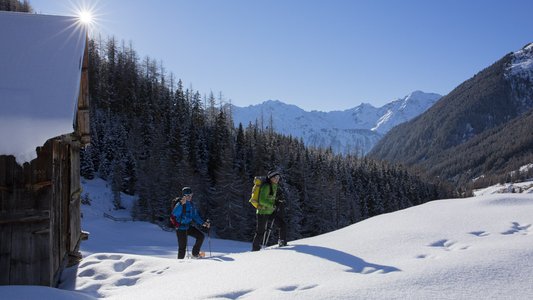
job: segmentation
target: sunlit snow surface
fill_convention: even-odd
[[[118,222],[102,217],[104,211],[119,218],[129,216],[122,211],[117,214],[111,208],[111,194],[102,180],[84,182],[84,194],[88,193],[93,200],[91,206],[83,206],[83,229],[91,233],[89,240],[82,243],[82,250],[85,256],[79,265],[64,272],[61,288],[97,298],[122,299],[404,299],[528,299],[533,293],[533,249],[533,196],[529,194],[495,194],[463,199],[455,199],[436,201],[389,214],[381,215],[324,235],[290,242],[288,247],[249,252],[251,244],[211,238],[211,256],[207,238],[202,249],[207,252],[208,259],[177,261],[176,256],[176,238],[174,233],[163,231],[155,225],[143,222]],[[16,288],[41,299],[58,299],[58,290],[30,287]],[[19,299],[11,286],[0,287],[2,299]],[[130,207],[135,198],[124,197],[124,206]],[[77,299],[78,294],[72,294],[70,299]]]

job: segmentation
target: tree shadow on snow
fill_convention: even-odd
[[[396,267],[369,263],[356,256],[334,249],[324,247],[307,245],[294,245],[284,248],[277,248],[281,250],[290,250],[318,257],[349,267],[350,269],[345,271],[350,272],[364,274],[379,273],[383,274],[393,272],[402,271]]]

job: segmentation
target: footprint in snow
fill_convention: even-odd
[[[289,292],[298,291],[308,290],[314,288],[318,286],[317,284],[313,284],[311,285],[301,286],[301,287],[298,285],[291,285],[278,288],[278,290],[285,292]]]
[[[433,242],[427,246],[441,248],[446,251],[462,250],[466,250],[471,246],[466,245],[462,246],[453,241],[445,239],[444,239]]]
[[[490,233],[485,231],[471,231],[473,232],[469,232],[469,234],[479,237],[484,237],[490,235]]]
[[[432,255],[426,254],[421,254],[419,255],[418,255],[414,258],[421,259],[434,259],[437,257]]]
[[[118,272],[122,272],[125,270],[135,262],[135,260],[133,259],[127,259],[126,261],[122,262],[118,262],[113,265],[115,271]]]
[[[512,222],[512,225],[510,229],[504,232],[501,233],[504,235],[508,235],[517,234],[526,235],[528,234],[530,230],[531,224],[523,225],[517,222]]]
[[[87,269],[89,270],[85,270],[78,274],[79,277],[91,277],[95,275],[95,271],[92,269]]]
[[[299,287],[296,285],[292,285],[294,286],[287,286],[278,288],[278,290],[286,292],[288,292],[296,290]]]
[[[84,268],[88,266],[100,263],[100,261],[89,261],[85,262],[78,267],[80,268]]]
[[[101,260],[119,260],[123,257],[120,255],[99,255],[95,257],[98,259]]]
[[[233,299],[237,299],[246,295],[254,291],[255,290],[240,290],[242,291],[238,291],[222,294],[213,296],[212,298],[220,298]]]
[[[161,270],[153,270],[149,272],[153,274],[157,274],[159,275],[163,273],[167,270],[171,268],[169,267],[167,267]]]
[[[118,286],[131,286],[135,285],[139,278],[123,278],[119,280],[118,280],[115,285]]]

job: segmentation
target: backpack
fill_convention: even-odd
[[[251,194],[251,197],[249,201],[252,205],[253,207],[257,209],[259,205],[259,196],[261,187],[266,181],[266,177],[264,176],[255,176],[253,182],[254,183]]]
[[[179,228],[181,224],[181,222],[178,222],[178,221],[173,213],[174,208],[180,200],[179,196],[178,198],[177,196],[176,198],[172,200],[170,218],[170,222],[174,228]],[[186,213],[185,209],[185,205],[182,205],[182,216]]]

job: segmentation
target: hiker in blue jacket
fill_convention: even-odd
[[[193,193],[191,187],[184,187],[182,190],[182,196],[173,209],[172,213],[179,226],[176,229],[176,233],[178,241],[178,259],[183,259],[185,256],[187,244],[187,236],[193,236],[196,240],[192,250],[192,256],[195,258],[201,258],[200,251],[204,239],[204,235],[200,230],[190,224],[194,221],[197,224],[209,228],[210,226],[209,222],[204,222],[200,216],[196,208],[192,202]]]

